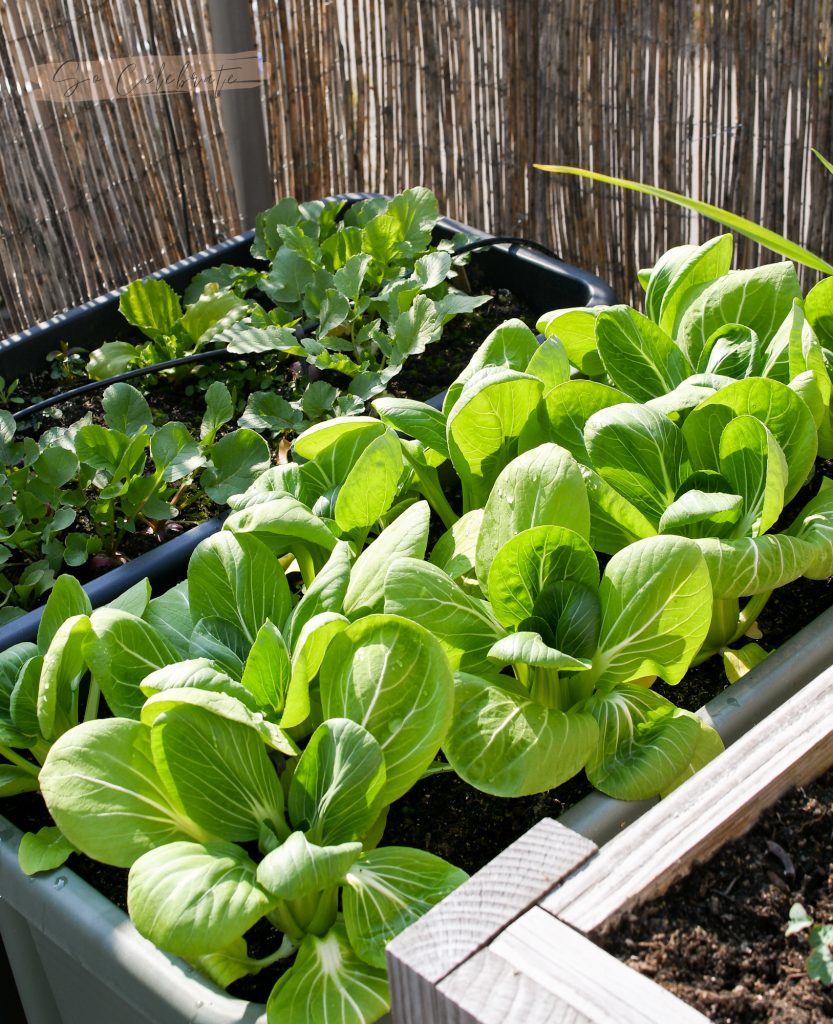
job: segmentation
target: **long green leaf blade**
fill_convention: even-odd
[[[569,166],[534,164],[536,169],[556,173],[576,175],[644,194],[682,206],[717,222],[787,258],[826,274],[833,274],[832,265],[802,246],[769,229],[765,228],[746,218],[702,201],[668,190],[649,185]]]

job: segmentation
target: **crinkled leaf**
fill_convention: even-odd
[[[436,755],[451,721],[454,685],[448,662],[439,644],[428,631],[415,623],[395,615],[372,615],[355,622],[332,640],[320,670],[320,690],[325,717],[348,717],[360,723],[377,739],[384,753],[386,773],[383,801],[389,804],[405,793],[421,775]]]
[[[148,337],[156,341],[171,333],[175,324],[183,312],[178,295],[166,282],[153,278],[132,282],[121,295],[118,307],[128,323],[137,327]]]
[[[257,866],[238,845],[215,841],[210,843],[173,842],[150,851],[139,858],[131,867],[128,882],[128,909],[133,922],[139,932],[167,952],[187,957],[209,954],[239,938],[273,907],[274,902],[256,882]]]
[[[497,684],[477,676],[460,673],[455,675],[455,709],[452,725],[443,747],[444,753],[455,770],[466,782],[485,792],[505,797],[527,795],[546,791],[572,778],[586,763],[597,743],[598,729],[591,714],[573,711],[566,713],[548,708],[534,702],[519,689]]]

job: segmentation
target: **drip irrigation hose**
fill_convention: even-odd
[[[499,244],[508,244],[512,246],[520,246],[538,251],[561,262],[561,257],[545,245],[519,237],[509,236],[489,236],[488,238],[478,239],[454,249],[454,255],[460,255],[477,249]]]
[[[14,413],[13,417],[17,421],[41,411],[51,406],[119,383],[179,366],[225,360],[236,361],[259,353],[232,354],[226,349],[214,349],[177,358],[163,362],[133,369],[112,377],[101,380],[92,381],[41,401]]]
[[[102,380],[92,381],[38,402],[14,413],[13,418],[19,421],[60,403],[124,382],[140,377],[187,365],[201,364],[213,361],[236,361],[264,353],[259,352],[247,353],[231,353],[222,348],[199,352],[143,367],[139,367]],[[457,256],[479,249],[501,244],[520,246],[539,251],[556,260],[561,259],[548,247],[526,239],[510,236],[488,236],[456,247],[452,253]],[[312,324],[306,327],[296,329],[296,336],[301,339],[318,325]]]

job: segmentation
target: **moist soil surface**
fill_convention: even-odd
[[[698,866],[662,897],[627,915],[614,930],[597,940],[605,949],[696,1008],[716,1024],[812,1024],[833,1019],[833,990],[808,977],[804,966],[810,947],[806,931],[788,937],[784,934],[793,902],[801,903],[818,924],[833,923],[833,869],[831,865],[831,836],[833,832],[833,770],[810,785],[790,792],[760,818],[748,834],[724,846],[708,863]]]

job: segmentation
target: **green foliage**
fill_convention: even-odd
[[[295,955],[269,1000],[270,1015],[299,1018],[302,990],[306,1017],[335,1013],[338,1020],[372,1021],[388,1008],[383,946],[464,880],[466,874],[421,850],[376,847],[390,803],[405,793],[435,759],[448,731],[454,700],[452,674],[440,645],[418,625],[384,613],[361,618],[351,625],[343,613],[354,554],[325,527],[333,548],[301,595],[287,582],[281,557],[253,532],[225,530],[199,545],[192,559],[187,584],[151,600],[146,586],[135,587],[109,607],[92,611],[78,583],[62,576],[49,600],[38,641],[0,654],[0,793],[40,788],[56,825],[24,838],[20,865],[31,873],[59,866],[73,850],[129,870],[128,909],[138,930],[168,952],[184,957],[221,985]],[[272,955],[257,961],[248,955],[245,933],[265,916],[284,936]],[[284,526],[281,541],[296,558],[310,541],[309,521],[298,519],[299,533]],[[197,649],[210,638],[209,657]]]
[[[833,926],[815,924],[813,919],[807,912],[802,904],[794,903],[790,910],[790,920],[785,932],[788,937],[809,929],[810,953],[806,962],[807,976],[826,985],[833,984]]]
[[[233,404],[227,387],[218,381],[209,390],[200,437],[195,437],[183,422],[167,422],[157,428],[150,406],[139,391],[125,382],[107,387],[102,398],[104,425],[92,423],[89,416],[67,427],[51,427],[36,440],[26,436],[18,437],[16,423],[8,413],[0,413],[0,443],[5,465],[0,481],[0,613],[5,621],[36,603],[53,586],[55,574],[65,566],[79,567],[95,556],[115,565],[126,535],[146,531],[163,541],[167,525],[202,494],[218,504],[244,489],[270,464],[270,447],[262,437],[246,427],[232,431],[217,439],[217,433],[233,416]]]
[[[14,441],[14,424],[0,417],[0,441],[62,490],[85,464],[101,501],[123,500],[125,482],[149,456],[162,493],[203,468],[204,482],[233,508],[222,532],[196,548],[185,583],[151,600],[147,587],[134,588],[107,609],[92,611],[79,585],[62,578],[53,590],[37,641],[0,653],[0,795],[40,788],[56,825],[25,840],[21,863],[32,872],[54,866],[72,850],[129,869],[128,907],[138,931],[224,985],[294,955],[268,999],[269,1020],[374,1021],[388,1008],[384,944],[464,880],[463,873],[424,851],[379,846],[389,806],[435,767],[435,759],[481,790],[508,797],[544,792],[584,770],[593,786],[623,800],[670,792],[723,749],[716,731],[651,688],[656,678],[675,686],[694,662],[719,652],[734,679],[766,656],[755,644],[734,650],[772,589],[800,576],[833,575],[833,486],[823,486],[785,529],[779,529],[783,509],[804,484],[823,445],[833,387],[815,325],[826,323],[825,290],[805,310],[788,267],[729,275],[725,240],[668,253],[647,278],[646,316],[626,308],[560,311],[542,319],[543,346],[517,321],[492,332],[450,390],[442,412],[414,401],[376,397],[376,417],[355,414],[308,425],[293,443],[293,463],[269,467],[254,427],[307,424],[339,401],[327,383],[293,402],[261,398],[246,410],[251,425],[221,436],[235,409],[229,390],[211,385],[199,440],[155,423],[130,388],[107,395],[107,427],[79,423],[60,447],[69,457],[43,459],[39,444]],[[260,285],[340,339],[350,310],[380,259],[401,270],[428,242],[435,207],[419,189],[402,198],[358,205],[339,222],[330,206],[284,201],[259,219],[255,252],[273,263]],[[413,276],[376,281],[367,314],[398,329],[376,344],[389,361],[429,343],[441,314],[425,305],[449,273],[448,253],[419,254]],[[199,320],[158,289],[130,294],[130,316],[160,337]],[[294,346],[284,324],[237,323],[219,330],[237,344]],[[245,297],[252,278],[222,268],[203,283],[209,296]],[[246,933],[263,917],[284,936],[272,955],[250,958]],[[828,935],[813,929],[818,973],[829,959]],[[310,266],[318,250],[331,262],[331,281]],[[570,379],[570,362],[596,379]]]
[[[233,353],[280,357],[275,369],[286,375],[288,359],[299,359],[319,371],[334,371],[345,384],[314,380],[304,383],[293,400],[253,386],[263,376],[254,371],[232,371],[248,401],[240,425],[275,433],[299,430],[324,418],[364,411],[365,402],[382,392],[409,356],[421,353],[441,336],[445,324],[455,316],[478,308],[488,297],[466,295],[449,284],[466,258],[454,256],[448,243],[432,246],[431,237],[439,215],[436,197],[426,188],[411,188],[388,200],[365,200],[352,205],[343,217],[344,202],[299,203],[288,197],[258,216],[252,255],[269,263],[268,269],[257,270],[226,265],[197,274],[181,299],[165,282],[152,278],[133,282],[121,297],[120,310],[129,324],[147,337],[147,343],[109,342],[91,354],[87,369],[92,378],[102,379],[134,366],[148,365],[218,346]],[[206,366],[203,372],[213,378],[217,370]]]

